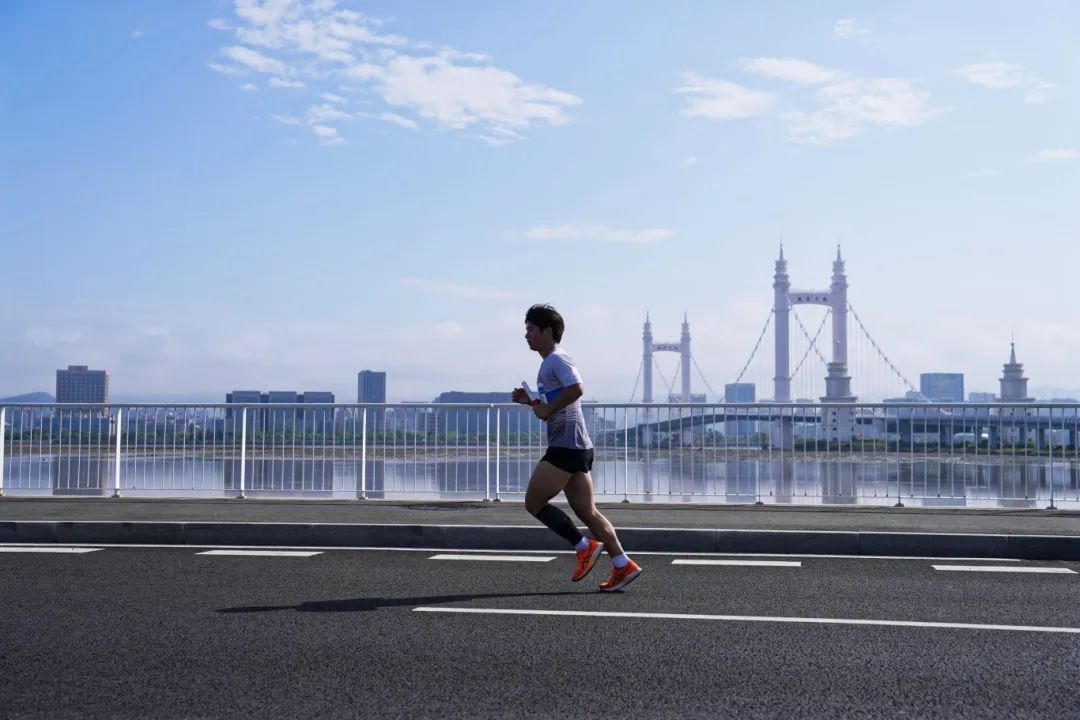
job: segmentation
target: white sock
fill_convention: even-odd
[[[619,555],[612,558],[612,563],[615,568],[623,568],[630,562],[630,558],[624,553]]]
[[[577,544],[575,547],[578,550],[583,550],[589,547],[589,538],[583,536],[581,540]]]

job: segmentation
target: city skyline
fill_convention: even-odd
[[[965,373],[920,373],[920,390],[908,390],[903,397],[876,397],[862,402],[898,402],[907,401],[930,402],[993,402],[1005,396],[998,391],[963,391]],[[381,403],[450,402],[444,398],[454,395],[473,396],[489,396],[500,391],[477,389],[442,390],[432,399],[403,398],[395,399],[386,394],[388,372],[365,369],[358,373],[357,403]],[[280,397],[274,401],[271,396],[287,394],[297,396],[297,402],[335,402],[336,392],[281,390],[277,391],[235,390],[226,392],[225,402],[293,402]],[[768,397],[757,398],[758,384],[751,382],[725,384],[723,393],[714,397],[704,393],[692,393],[691,403],[724,403],[769,402],[774,400]],[[187,395],[160,395],[122,396],[112,401],[117,402],[168,400],[179,402],[189,401],[215,403],[220,401],[204,391]],[[1032,396],[1034,400],[1075,402],[1073,396],[1080,393],[1068,389],[1035,386]],[[1026,388],[1028,378],[1023,377],[1023,363],[1017,364],[1014,344],[1007,362],[1003,363],[999,386],[1003,380],[1013,383],[1018,377]],[[927,386],[944,380],[958,385],[947,398]],[[70,366],[57,370],[57,402],[66,402],[59,399],[60,377],[75,371],[87,371],[86,366]],[[91,371],[105,378],[105,394],[107,398],[108,370]],[[678,393],[669,393],[666,402],[675,403],[682,402]],[[819,401],[812,398],[792,398],[793,402]],[[369,391],[371,397],[364,397],[366,377]],[[16,395],[36,394],[43,391],[27,391]],[[1015,391],[1011,395],[1027,395],[1022,391]],[[595,398],[586,398],[592,402],[605,402]],[[82,399],[78,402],[100,402]],[[488,397],[482,402],[495,401]],[[310,394],[314,400],[305,399]]]
[[[0,11],[0,235],[0,263],[13,270],[0,291],[0,397],[49,389],[55,370],[76,362],[111,372],[110,397],[215,398],[242,387],[321,387],[351,399],[360,368],[386,370],[390,401],[432,398],[442,392],[507,390],[534,373],[538,359],[522,341],[524,311],[532,302],[551,302],[567,316],[565,347],[581,366],[589,399],[625,402],[639,372],[641,323],[648,311],[660,340],[675,338],[685,314],[693,324],[694,356],[715,391],[736,380],[772,305],[772,265],[782,240],[794,288],[825,287],[836,243],[842,243],[850,286],[848,298],[888,356],[912,383],[925,372],[962,371],[969,391],[995,392],[1013,334],[1034,394],[1077,396],[1080,329],[1070,318],[1067,294],[1080,253],[1072,239],[1080,220],[1080,140],[1075,129],[1077,5],[1060,0],[1034,11],[1005,2],[914,3],[903,7],[674,4],[661,15],[645,2],[459,8],[379,2],[208,0],[163,6],[117,1],[109,9],[47,0],[5,4]],[[577,282],[558,282],[556,256],[575,266]],[[808,310],[804,320],[812,333],[821,317]],[[55,49],[39,60],[32,49],[47,44]],[[759,399],[773,394],[755,377]],[[40,281],[61,279],[62,293]]]

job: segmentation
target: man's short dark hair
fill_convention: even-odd
[[[565,326],[564,321],[560,313],[551,306],[546,304],[536,304],[529,308],[525,317],[525,322],[534,325],[542,331],[547,328],[551,328],[552,334],[552,338],[556,344],[561,342]]]

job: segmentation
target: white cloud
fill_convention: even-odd
[[[966,65],[951,72],[972,83],[995,89],[1009,89],[1026,88],[1025,103],[1045,103],[1051,96],[1056,86],[1045,80],[1027,75],[1021,66],[1003,62],[986,62]]]
[[[223,65],[219,63],[208,63],[208,67],[216,72],[226,75],[233,76],[247,75],[247,71],[244,69],[236,66],[228,65]]]
[[[489,300],[504,301],[517,299],[516,295],[500,290],[481,286],[456,284],[432,281],[416,278],[407,277],[399,279],[399,284],[408,287],[419,289],[428,292],[456,298],[472,300]]]
[[[1038,163],[1046,162],[1075,160],[1080,159],[1080,150],[1065,148],[1055,148],[1053,149],[1046,149],[1038,152],[1031,156],[1030,161]]]
[[[716,119],[736,119],[753,117],[767,113],[773,104],[773,98],[769,93],[753,90],[728,81],[711,79],[692,73],[685,73],[684,84],[675,91],[690,96],[689,105],[682,110],[681,114]]]
[[[342,80],[352,84],[356,91],[379,98],[388,108],[366,115],[412,129],[420,127],[417,118],[425,119],[444,131],[462,131],[496,145],[522,139],[526,130],[542,126],[559,126],[568,123],[567,109],[581,103],[581,99],[569,93],[522,79],[512,72],[496,67],[490,56],[444,47],[435,51],[429,43],[417,43],[382,30],[383,21],[339,6],[337,0],[235,0],[237,43],[221,49],[233,64],[212,66],[218,72],[237,75],[247,71],[269,74],[271,87],[299,87],[309,84],[317,92],[331,88],[343,92]],[[333,92],[320,92],[322,99],[339,105],[348,99]],[[226,20],[210,20],[211,28],[228,28]]]
[[[972,64],[956,69],[952,73],[974,83],[993,88],[1007,88],[1018,87],[1024,83],[1024,75],[1021,67],[1012,64],[999,62]]]
[[[347,113],[329,104],[324,104],[310,107],[307,112],[307,117],[309,124],[316,124],[332,120],[344,119],[350,117]]]
[[[231,29],[231,27],[227,20],[220,18],[213,18],[206,23],[210,28],[221,31],[226,31]]]
[[[764,57],[752,59],[743,59],[740,64],[748,72],[767,77],[779,79],[795,84],[819,84],[831,82],[840,79],[838,75],[809,61],[791,58],[781,58]]]
[[[289,80],[286,78],[271,78],[266,83],[272,87],[291,87],[291,89],[297,89],[297,87],[306,87],[303,83],[298,80]]]
[[[247,68],[256,72],[268,73],[273,75],[282,76],[289,73],[287,66],[279,60],[268,57],[259,52],[245,46],[231,46],[223,49],[223,53],[234,61]]]
[[[132,31],[130,36],[134,39],[138,39],[143,36],[143,32],[141,29],[137,29],[133,31]]]
[[[395,47],[404,46],[408,41],[401,36],[381,34],[376,30],[382,23],[355,11],[337,8],[335,0],[272,0],[261,3],[257,0],[236,0],[236,14],[245,24],[237,30],[238,39],[250,45],[312,54],[324,62],[348,64],[356,62],[350,51],[352,44]]]
[[[512,73],[492,66],[464,65],[442,56],[418,57],[398,55],[373,75],[377,91],[388,104],[394,107],[411,109],[443,129],[462,130],[474,125],[495,132],[523,129],[538,125],[560,126],[569,122],[563,109],[581,103],[580,98],[545,86],[526,83]]]
[[[316,136],[321,144],[326,145],[334,145],[342,143],[343,139],[339,136],[336,128],[317,124],[311,126],[312,131]]]
[[[840,39],[849,39],[864,36],[869,34],[869,30],[858,26],[855,20],[847,18],[843,18],[835,21],[833,29],[834,36]]]
[[[419,129],[419,125],[414,120],[398,114],[390,112],[374,113],[360,112],[355,115],[359,118],[379,120],[403,127],[409,129],[415,130]]]
[[[789,136],[793,141],[817,144],[825,144],[857,135],[868,127],[910,127],[923,124],[942,111],[930,104],[928,92],[920,89],[910,80],[899,78],[851,79],[824,87],[818,93],[821,109],[809,113],[796,111],[783,114],[789,125]]]
[[[555,240],[593,241],[607,243],[634,244],[638,245],[659,243],[671,239],[674,235],[674,231],[666,229],[626,230],[608,228],[604,226],[583,226],[571,224],[554,226],[536,226],[526,231],[525,235],[526,239],[546,241]]]
[[[254,92],[258,90],[258,86],[256,84],[248,82],[240,85],[240,89],[245,92]]]
[[[1052,96],[1056,86],[1052,83],[1038,79],[1032,79],[1028,85],[1028,90],[1025,96],[1025,102],[1032,104],[1039,104],[1047,102]]]
[[[271,117],[278,122],[285,125],[296,126],[301,125],[302,121],[296,117],[274,114]]]
[[[691,167],[697,163],[697,158],[694,156],[689,156],[684,159],[682,163],[683,167]]]

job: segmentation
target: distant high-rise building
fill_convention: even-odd
[[[993,403],[997,401],[997,397],[994,393],[984,392],[968,392],[968,401],[974,403]]]
[[[358,375],[358,388],[357,403],[386,403],[386,371],[379,371],[363,370]]]
[[[265,430],[270,433],[295,431],[302,412],[295,408],[268,408]],[[264,402],[271,404],[295,404],[300,402],[300,395],[295,391],[269,391]]]
[[[962,373],[921,373],[920,378],[920,391],[928,399],[933,402],[964,402],[964,377]]]
[[[330,407],[325,409],[321,408],[306,408],[302,411],[304,427],[307,431],[324,433],[333,431],[334,409]],[[300,402],[307,404],[327,404],[332,406],[336,400],[333,392],[307,391],[300,395]]]
[[[297,430],[332,432],[334,419],[334,407],[323,408],[249,408],[247,412],[247,427],[249,432],[291,432]],[[336,398],[332,392],[320,391],[308,391],[300,393],[293,391],[277,391],[263,392],[255,390],[238,390],[226,394],[226,403],[242,405],[293,404],[333,404]],[[235,409],[225,409],[225,428],[231,432],[240,432],[240,414]]]
[[[746,404],[756,402],[756,387],[754,383],[729,383],[725,385],[724,399],[725,403]],[[725,434],[729,437],[750,435],[757,431],[758,424],[749,420],[730,420],[725,422]]]
[[[357,403],[367,403],[382,404],[386,403],[386,371],[381,371],[364,370],[358,373],[358,386]],[[369,432],[382,432],[387,428],[392,411],[378,408],[366,408],[363,412]]]
[[[106,370],[90,370],[84,365],[69,365],[67,370],[56,370],[56,403],[72,403],[103,404],[109,402],[109,376]]]
[[[725,385],[724,399],[726,403],[752,403],[756,402],[756,387],[754,383],[730,383]]]
[[[465,408],[440,410],[434,411],[440,431],[461,434],[481,432],[488,428],[488,412],[483,408]],[[531,408],[521,406],[499,409],[497,413],[501,431],[510,434],[536,432],[542,428],[541,422],[536,418]],[[440,394],[433,402],[439,404],[507,404],[511,402],[509,391],[478,392],[448,391]],[[494,434],[496,427],[496,413],[490,413],[490,431]]]
[[[226,394],[226,404],[257,405],[265,402],[262,392],[255,390],[237,390]],[[249,432],[262,432],[265,424],[265,418],[264,411],[260,410],[248,409],[246,419],[246,427]],[[242,430],[241,413],[230,409],[226,409],[225,416],[225,431],[239,434]]]

